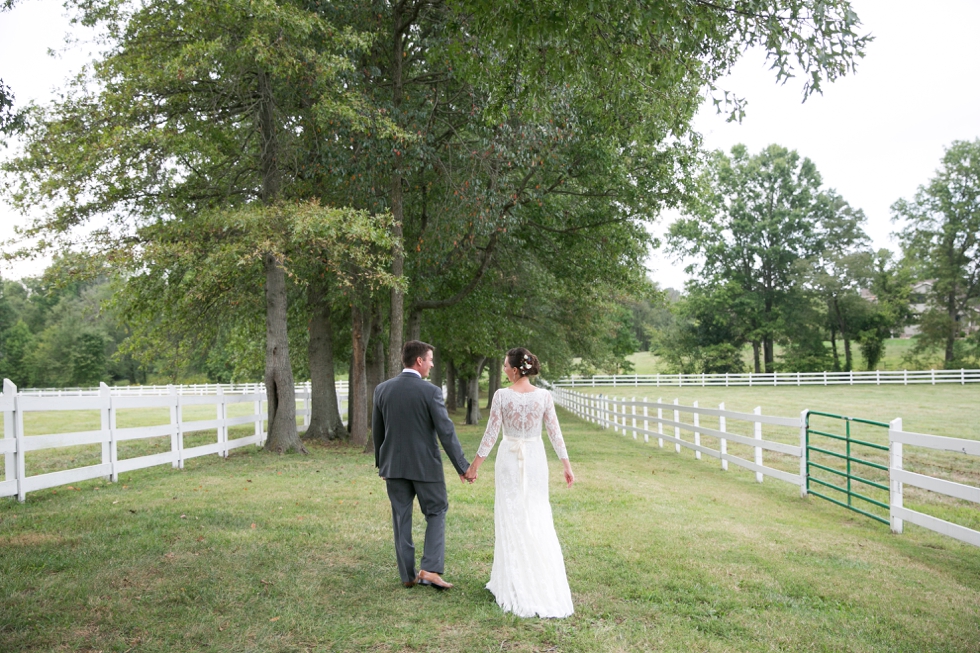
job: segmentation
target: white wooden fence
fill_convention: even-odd
[[[111,396],[150,396],[169,395],[172,388],[176,388],[179,395],[196,395],[200,396],[215,395],[220,391],[224,394],[256,394],[265,392],[265,383],[246,383],[242,384],[200,384],[178,385],[145,385],[109,386]],[[27,396],[62,397],[79,396],[98,396],[102,386],[92,387],[48,388],[26,388],[17,390],[19,394]],[[311,382],[295,384],[297,394],[311,391]],[[347,394],[348,381],[336,381],[335,386],[338,393]]]
[[[621,375],[598,375],[578,378],[572,377],[559,380],[554,385],[561,387],[620,387],[637,386],[698,387],[721,386],[725,387],[744,386],[865,385],[908,385],[913,384],[980,383],[980,369],[962,369],[958,370],[817,372],[813,373],[685,374]]]
[[[239,447],[263,444],[267,436],[263,428],[266,416],[263,406],[266,396],[264,387],[225,392],[224,387],[216,387],[210,395],[182,392],[187,387],[169,386],[166,393],[135,395],[119,394],[103,383],[97,394],[55,397],[20,393],[12,382],[5,379],[0,397],[0,410],[3,414],[4,436],[0,441],[0,453],[5,457],[5,475],[0,484],[0,497],[15,496],[23,503],[26,493],[96,478],[104,478],[116,482],[120,473],[168,463],[175,468],[183,468],[185,460],[204,455],[227,456],[229,451]],[[24,458],[28,452],[88,444],[102,444],[101,463],[72,469],[28,476]],[[34,412],[100,410],[100,428],[96,430],[29,436],[25,434],[24,419],[26,414]],[[171,419],[165,424],[127,428],[117,428],[116,417],[118,409],[169,409]],[[170,451],[120,460],[117,447],[120,442],[168,436],[170,440]],[[303,407],[297,407],[296,415],[303,418],[303,429],[310,424],[310,392],[307,384],[296,387],[297,402]],[[184,419],[183,409],[188,406],[215,406],[215,419],[190,421]],[[201,431],[216,431],[215,441],[185,448],[185,435]],[[246,437],[230,438],[230,427],[254,424],[254,432]],[[252,404],[251,414],[229,417],[228,407],[237,404]],[[342,416],[346,412],[345,397],[338,396]]]
[[[720,460],[720,468],[727,471],[730,462],[755,473],[757,482],[763,482],[766,475],[800,487],[801,498],[807,496],[806,426],[808,410],[802,411],[799,417],[762,416],[760,406],[751,414],[725,410],[723,403],[717,409],[682,405],[675,399],[673,403],[611,397],[595,394],[585,394],[558,387],[552,390],[555,403],[585,420],[604,428],[612,427],[616,431],[648,442],[654,437],[662,448],[665,441],[674,444],[675,452],[680,452],[682,447],[692,450],[698,460],[704,455]],[[903,444],[980,456],[980,441],[906,432],[902,430],[902,419],[898,418],[889,424],[889,477],[891,530],[896,533],[903,533],[903,520],[980,547],[980,532],[951,522],[903,507],[903,485],[908,484],[942,494],[980,504],[980,488],[903,470]],[[798,458],[798,473],[793,473],[767,466],[763,462],[763,451],[770,451]],[[792,444],[763,439],[763,425],[799,430],[799,442]],[[728,444],[733,442],[753,448],[753,461],[727,453]],[[729,432],[729,421],[749,423],[753,434],[751,438]],[[717,417],[719,429],[708,428],[700,425],[701,416]],[[717,438],[720,448],[713,449],[702,444],[701,435]],[[682,413],[691,417],[689,422],[681,421]],[[690,433],[690,439],[684,439],[683,432]]]

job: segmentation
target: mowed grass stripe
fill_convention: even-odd
[[[980,550],[919,529],[894,537],[884,526],[821,501],[800,499],[796,487],[776,482],[755,483],[753,473],[730,471],[585,424],[562,411],[560,416],[578,480],[573,490],[563,488],[552,456],[552,502],[577,612],[564,621],[523,620],[501,613],[484,587],[493,556],[493,458],[486,463],[476,486],[461,485],[447,465],[450,499],[446,577],[458,585],[451,593],[401,588],[395,568],[387,500],[371,457],[346,447],[313,447],[311,456],[278,456],[250,450],[189,461],[183,472],[161,467],[125,474],[119,484],[90,483],[32,494],[28,503],[2,502],[0,512],[0,650],[279,651],[403,650],[424,651],[771,651],[976,651],[980,610]],[[483,428],[459,426],[461,440],[472,457]],[[424,527],[417,514],[416,541],[421,546]]]

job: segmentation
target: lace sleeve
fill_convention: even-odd
[[[477,452],[477,456],[484,458],[488,456],[495,443],[502,425],[502,412],[500,402],[501,394],[498,390],[494,395],[492,400],[490,416],[487,425],[481,444]]]
[[[567,461],[568,457],[554,405],[553,397],[549,391],[546,395],[544,419],[545,426],[548,436],[559,459]]]

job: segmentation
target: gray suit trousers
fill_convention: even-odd
[[[413,503],[416,496],[427,523],[421,569],[440,574],[444,573],[445,531],[445,516],[448,509],[448,498],[444,481],[432,482],[388,478],[386,482],[388,495],[392,508],[394,539],[397,563],[402,582],[412,581],[416,578],[415,561],[415,550],[412,534]]]

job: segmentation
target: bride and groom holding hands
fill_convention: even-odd
[[[386,483],[392,512],[396,559],[401,580],[406,587],[421,584],[444,590],[453,587],[440,576],[444,571],[445,523],[448,501],[439,442],[463,482],[475,482],[479,468],[495,444],[501,429],[504,433],[495,461],[495,545],[491,574],[487,586],[502,609],[522,617],[565,617],[574,613],[561,550],[553,524],[548,488],[548,468],[542,436],[542,424],[564,468],[564,479],[570,488],[574,479],[550,392],[533,387],[529,378],[539,372],[537,358],[523,347],[509,350],[502,368],[511,384],[494,395],[487,427],[473,463],[468,464],[446,410],[441,388],[424,380],[433,366],[433,346],[419,341],[408,341],[402,349],[404,369],[400,375],[378,385],[374,394],[373,435],[378,473]],[[412,514],[416,498],[426,521],[424,550],[418,572],[412,534]]]

